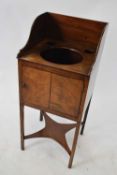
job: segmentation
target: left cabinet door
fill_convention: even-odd
[[[33,68],[25,65],[24,67],[23,64],[21,68],[20,66],[20,72],[19,70],[20,78],[20,87],[21,99],[25,105],[39,107],[43,107],[48,108],[49,103],[50,89],[50,73],[45,71],[39,70],[37,68]]]

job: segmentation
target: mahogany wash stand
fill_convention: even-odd
[[[36,18],[33,24],[31,31],[30,36],[27,43],[23,49],[21,49],[18,55],[19,77],[20,110],[21,141],[21,149],[24,150],[24,140],[29,138],[44,137],[51,138],[58,142],[68,153],[70,157],[68,167],[71,168],[76,148],[79,132],[83,134],[85,124],[91,100],[97,69],[101,55],[105,37],[107,25],[108,23],[73,17],[66,16],[58,14],[50,13],[44,13]],[[32,107],[40,110],[40,121],[45,120],[45,128],[35,133],[29,135],[25,135],[24,130],[24,106]],[[76,122],[73,124],[62,124],[58,123],[52,119],[47,115],[47,112],[69,119]],[[75,132],[73,140],[72,148],[70,149],[67,143],[65,136],[66,133],[75,127]]]

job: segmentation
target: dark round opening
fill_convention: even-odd
[[[50,48],[43,50],[40,54],[45,60],[58,64],[73,64],[81,62],[82,58],[81,54],[76,50],[75,49],[63,48]]]
[[[83,51],[86,53],[91,54],[95,53],[95,49],[91,48],[87,48]]]

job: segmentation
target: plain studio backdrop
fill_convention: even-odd
[[[53,175],[57,174],[66,175],[94,175],[116,175],[117,173],[117,97],[117,20],[117,1],[115,0],[63,0],[6,0],[0,0],[0,175],[38,175],[36,174],[45,175]],[[93,98],[88,116],[84,135],[79,137],[77,148],[72,169],[67,169],[68,159],[68,154],[55,142],[48,139],[37,139],[26,141],[26,149],[23,153],[20,149],[19,114],[18,97],[18,80],[17,61],[16,56],[20,48],[24,46],[28,38],[32,23],[38,15],[47,11],[73,16],[87,18],[109,22],[109,27],[105,45],[101,60],[98,74]],[[27,133],[35,131],[43,127],[44,123],[39,123],[39,111],[29,108],[25,108],[26,118],[26,131]],[[72,142],[73,130],[68,135],[68,141],[70,145]],[[58,120],[63,122],[63,118]]]

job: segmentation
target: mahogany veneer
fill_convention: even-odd
[[[34,22],[32,27],[30,36],[27,43],[23,49],[18,53],[19,77],[20,107],[21,140],[21,148],[24,149],[24,139],[32,138],[37,137],[45,137],[52,138],[62,145],[70,156],[69,164],[68,167],[71,167],[77,143],[78,136],[80,127],[82,124],[81,135],[83,132],[90,104],[93,91],[94,83],[95,78],[99,61],[101,56],[102,48],[104,44],[105,35],[107,26],[107,23],[85,19],[78,18],[66,16],[58,14],[50,13],[44,13],[36,18]],[[25,136],[24,129],[24,106],[34,107],[32,108],[40,109],[40,120],[42,121],[44,116],[46,124],[44,129],[35,133]],[[66,118],[70,119],[76,122],[75,124],[61,124],[56,122],[49,117],[45,112],[49,112],[60,116]],[[66,132],[73,128],[76,128],[73,143],[71,150],[67,143],[65,136]]]

